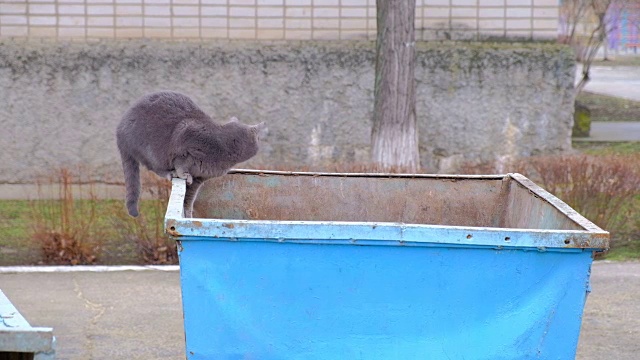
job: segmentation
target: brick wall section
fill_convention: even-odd
[[[134,38],[205,39],[263,39],[267,40],[338,39],[375,39],[376,25],[376,0],[0,0],[0,37],[49,37],[69,39]],[[557,37],[558,21],[558,0],[416,0],[416,37],[420,40],[480,40],[486,38],[504,38],[551,39]]]

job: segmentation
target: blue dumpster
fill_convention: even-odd
[[[302,173],[238,170],[205,183],[194,208],[198,218],[183,218],[184,180],[175,179],[165,220],[166,230],[178,243],[187,359],[549,359],[574,359],[594,253],[608,249],[609,234],[521,175],[463,176]]]

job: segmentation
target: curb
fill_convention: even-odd
[[[83,266],[10,266],[0,267],[0,274],[23,273],[46,273],[69,272],[107,272],[130,271],[179,271],[179,265],[159,265],[137,266],[98,266],[85,265]]]

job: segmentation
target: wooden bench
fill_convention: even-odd
[[[17,310],[0,289],[0,360],[53,360],[55,357],[54,347],[55,341],[52,328],[35,327],[31,327],[26,320]]]

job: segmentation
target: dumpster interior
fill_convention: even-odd
[[[535,229],[584,230],[581,226],[573,221],[550,203],[542,194],[537,194],[508,175],[472,176],[342,174],[237,171],[221,177],[212,179],[204,184],[194,205],[195,216],[202,218],[244,220],[313,221],[378,222],[397,222],[411,224]]]

